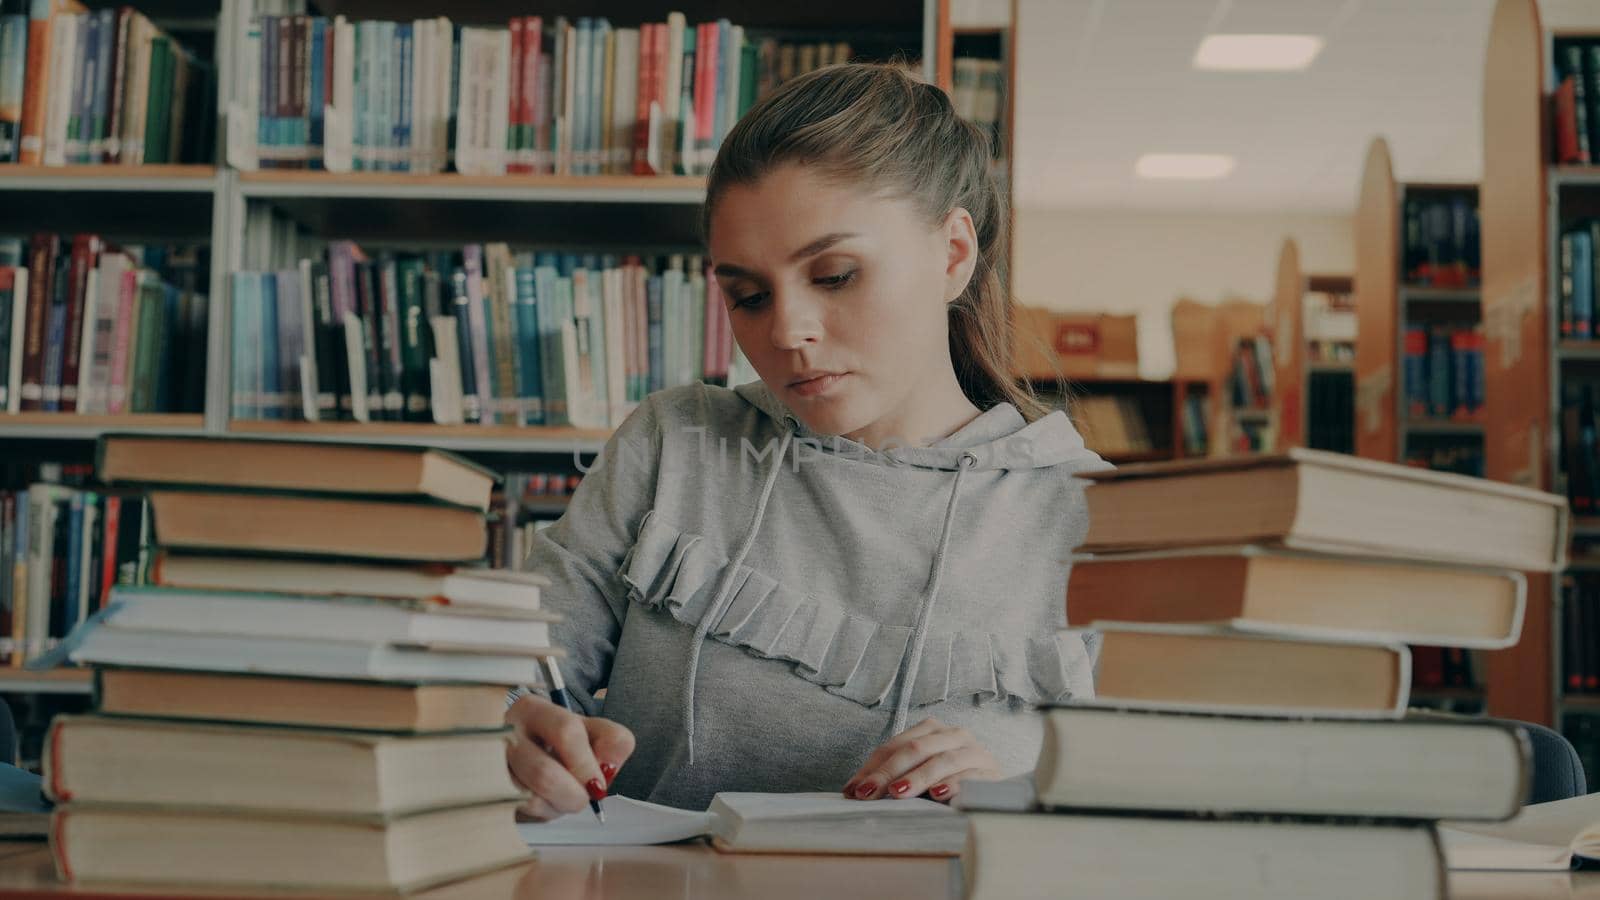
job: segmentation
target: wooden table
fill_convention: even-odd
[[[727,898],[759,898],[763,900],[893,900],[897,898],[961,898],[960,864],[954,859],[899,857],[837,857],[718,854],[703,843],[668,846],[599,848],[542,848],[535,861],[415,895],[416,900],[608,900],[615,898],[650,898],[656,900],[723,900]],[[0,900],[87,898],[150,900],[157,897],[197,897],[193,892],[172,893],[149,887],[69,886],[57,880],[49,855],[41,843],[0,843]],[[1519,873],[1466,872],[1450,874],[1450,897],[1459,900],[1600,900],[1600,873]],[[302,893],[255,892],[249,896],[273,900],[307,896]],[[353,894],[339,894],[337,900],[357,900]],[[241,896],[219,891],[210,896]]]

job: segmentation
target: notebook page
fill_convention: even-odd
[[[581,846],[662,844],[685,840],[706,834],[710,830],[711,818],[709,813],[683,810],[618,796],[608,796],[601,804],[606,821],[602,825],[588,808],[545,823],[520,823],[518,827],[523,840],[530,845],[574,845]]]

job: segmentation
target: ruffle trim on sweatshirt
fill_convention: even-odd
[[[761,657],[794,663],[796,675],[870,708],[889,702],[913,629],[909,626],[886,625],[847,612],[837,605],[796,591],[749,567],[741,566],[734,577],[731,600],[708,634]],[[1083,639],[1075,635],[1030,636],[980,631],[931,631],[912,688],[911,706],[919,707],[969,695],[980,701],[1003,700],[1029,704],[1060,701],[1070,696],[1092,696],[1092,662]],[[697,626],[713,602],[729,560],[700,535],[680,531],[651,514],[646,515],[637,540],[623,560],[620,575],[632,602],[667,612],[686,625]]]

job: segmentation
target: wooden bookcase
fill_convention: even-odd
[[[452,246],[494,240],[537,246],[697,249],[701,243],[699,216],[705,193],[704,177],[673,177],[512,175],[488,177],[276,170],[245,172],[222,166],[0,166],[0,234],[96,232],[111,238],[194,242],[210,247],[204,413],[189,415],[86,416],[54,413],[0,414],[0,444],[16,448],[16,458],[87,458],[93,441],[108,431],[185,435],[229,435],[311,441],[425,445],[460,451],[502,469],[565,469],[602,449],[608,430],[498,426],[230,420],[231,317],[228,290],[230,273],[271,265],[298,248],[278,246],[278,236],[250,226],[252,208],[268,208],[295,223],[295,240],[308,249],[327,239],[350,238],[376,246]],[[726,0],[667,3],[650,0],[548,0],[528,9],[549,16],[606,16],[621,25],[662,20],[669,11],[682,11],[691,23],[724,17],[763,33],[891,38],[921,57],[923,77],[948,86],[957,33],[947,0],[824,0],[803,4],[747,4]],[[255,11],[253,0],[160,0],[136,6],[186,32],[211,35],[210,57],[218,60],[218,107],[213,112],[225,126],[229,101],[241,92],[234,65],[243,28]],[[312,0],[314,13],[399,21],[447,13],[458,24],[503,24],[510,12],[504,5],[487,2]],[[80,674],[68,679],[35,678],[30,673],[0,678],[0,694],[88,691]],[[1009,27],[996,37],[1007,50],[1007,88],[1016,82]],[[1009,156],[1011,90],[1006,90],[1005,133]],[[223,160],[226,127],[220,127],[218,157]],[[998,169],[1009,195],[1009,165]]]

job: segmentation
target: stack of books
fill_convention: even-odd
[[[1067,625],[1103,634],[1095,699],[1044,710],[1045,740],[1033,782],[964,786],[960,804],[973,813],[966,871],[970,897],[1059,896],[1061,887],[1040,873],[1060,871],[1074,896],[1299,897],[1443,897],[1443,864],[1435,829],[1437,820],[1499,821],[1517,813],[1528,791],[1527,736],[1513,725],[1407,712],[1410,643],[1483,649],[1508,647],[1519,638],[1525,601],[1524,571],[1562,567],[1568,515],[1562,498],[1528,489],[1316,451],[1295,450],[1281,456],[1141,466],[1087,476],[1091,525],[1068,579]]]
[[[528,855],[513,823],[518,793],[505,766],[504,698],[508,686],[540,682],[553,616],[541,611],[538,579],[480,568],[493,475],[440,451],[215,439],[108,436],[99,447],[97,474],[105,484],[144,486],[158,546],[148,586],[116,586],[95,625],[81,633],[70,658],[96,666],[98,709],[94,715],[60,717],[51,725],[44,757],[45,788],[57,803],[50,838],[59,873],[70,882],[159,882],[231,887],[273,885],[317,889],[408,890],[507,865]]]

